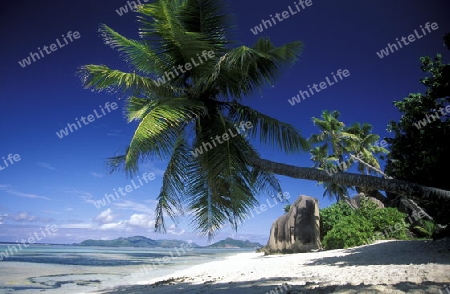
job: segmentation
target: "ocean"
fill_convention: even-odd
[[[191,266],[207,262],[219,260],[238,253],[255,251],[251,249],[224,249],[184,248],[163,249],[157,248],[92,247],[65,245],[40,245],[32,244],[25,248],[16,247],[17,251],[11,246],[16,244],[0,244],[0,293],[16,293],[20,294],[41,293],[55,294],[78,293],[87,293],[102,290],[120,285],[132,285],[142,281],[150,280],[170,274],[176,271],[185,269]]]

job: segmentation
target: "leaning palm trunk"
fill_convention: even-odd
[[[374,190],[381,190],[394,193],[408,197],[419,198],[426,198],[430,197],[434,198],[439,197],[450,201],[450,191],[420,185],[396,179],[385,179],[373,176],[350,173],[344,172],[340,172],[330,176],[324,171],[318,169],[305,167],[299,167],[275,162],[268,160],[255,157],[248,158],[252,166],[265,171],[294,178],[326,182],[333,182],[349,186],[356,186]]]
[[[370,169],[376,172],[377,173],[381,174],[384,178],[389,179],[393,179],[393,178],[387,175],[383,172],[375,167],[367,163],[358,157],[353,155],[354,154],[350,154],[351,158],[354,158],[352,159],[356,160]]]

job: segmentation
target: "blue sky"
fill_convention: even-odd
[[[143,235],[154,239],[173,238],[194,241],[205,246],[207,239],[194,232],[185,218],[179,225],[171,225],[166,236],[152,232],[155,201],[160,189],[165,162],[147,162],[141,165],[140,174],[153,173],[155,178],[105,206],[97,209],[93,202],[132,183],[123,173],[108,174],[104,159],[121,151],[127,146],[136,125],[126,123],[123,114],[123,102],[115,95],[84,90],[75,74],[77,68],[86,64],[105,64],[113,68],[128,69],[117,53],[103,43],[96,30],[102,22],[128,37],[137,38],[136,13],[129,13],[119,16],[116,10],[128,3],[122,0],[100,1],[19,1],[6,0],[0,13],[0,58],[2,82],[0,125],[0,167],[6,167],[2,157],[18,154],[21,158],[0,171],[0,241],[14,241],[31,236],[47,225],[57,225],[58,231],[41,242],[52,243],[75,243],[89,238],[110,239],[122,236]],[[311,123],[311,116],[319,117],[323,109],[340,110],[342,120],[347,124],[368,122],[374,126],[374,132],[382,137],[390,137],[385,128],[389,120],[398,120],[399,114],[391,102],[423,90],[418,80],[421,76],[419,57],[443,52],[446,62],[449,56],[443,45],[442,36],[450,31],[449,2],[444,0],[428,2],[415,0],[383,1],[312,1],[312,5],[255,35],[250,30],[271,16],[294,7],[294,1],[245,1],[230,0],[230,7],[239,29],[235,39],[250,46],[261,35],[268,36],[278,45],[299,39],[306,45],[300,59],[293,67],[284,69],[282,76],[269,87],[245,100],[247,105],[299,128],[305,137],[317,131]],[[227,226],[217,235],[216,240],[231,237],[266,243],[272,222],[282,214],[282,204],[277,204],[273,206],[247,221],[236,234]],[[301,194],[319,198],[321,208],[330,205],[331,201],[322,198],[323,189],[316,182],[279,177],[284,191],[289,192],[291,203]],[[347,69],[351,75],[294,106],[287,101],[310,85],[324,81],[339,69]],[[412,34],[427,22],[436,22],[439,28],[383,58],[375,54],[397,39]],[[308,153],[285,155],[255,142],[264,158],[300,166],[312,166]],[[54,43],[58,37],[62,46],[24,68],[17,63],[44,46]],[[55,133],[84,116],[95,112],[99,114],[92,122],[60,139]],[[65,43],[62,37],[70,31],[79,33],[79,38]],[[99,115],[107,103],[118,103],[118,109]],[[262,203],[267,203],[268,195],[259,195]]]

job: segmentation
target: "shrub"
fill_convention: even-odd
[[[368,219],[374,226],[374,230],[378,232],[382,232],[385,239],[399,239],[404,240],[408,239],[408,226],[405,221],[406,214],[399,212],[396,208],[387,208],[379,209],[374,212],[372,219]]]
[[[367,219],[374,227],[374,231],[381,233],[380,238],[383,239],[401,239],[403,240],[408,239],[408,231],[406,221],[405,223],[406,214],[400,212],[395,208],[379,208],[375,203],[364,197],[361,201],[361,206],[356,212]]]
[[[366,244],[371,244],[374,240],[391,239],[400,239],[404,240],[409,239],[409,232],[405,220],[406,214],[400,212],[395,208],[380,208],[374,203],[366,198],[362,198],[360,207],[355,211],[346,202],[339,202],[331,206],[320,211],[321,219],[321,240],[325,248],[330,249],[344,248]],[[425,234],[423,229],[420,230],[421,236]],[[431,224],[426,225],[431,229]]]
[[[413,225],[411,229],[414,234],[419,238],[425,238],[430,239],[433,234],[436,228],[436,224],[432,221],[420,219],[417,223],[418,224]]]
[[[340,201],[335,204],[321,210],[320,211],[321,238],[322,241],[326,235],[341,219],[354,213],[354,211],[346,202]]]
[[[335,249],[352,247],[362,245],[366,243],[373,237],[374,233],[374,227],[367,219],[362,216],[358,214],[353,214],[344,217],[330,230],[323,239],[323,246],[327,249]]]

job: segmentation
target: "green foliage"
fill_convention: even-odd
[[[405,221],[406,214],[400,212],[395,208],[390,207],[384,208],[378,208],[378,206],[367,198],[361,198],[361,207],[357,211],[360,215],[367,219],[369,222],[373,224],[375,233],[380,232],[383,239],[403,239],[403,240],[408,238],[407,229],[407,225]]]
[[[355,214],[354,210],[350,206],[350,205],[343,201],[337,203],[321,210],[320,211],[321,233],[321,239],[326,236],[329,231],[343,218],[350,215]]]
[[[194,228],[211,238],[228,222],[235,231],[243,222],[246,215],[258,202],[256,197],[261,191],[280,192],[281,188],[274,174],[249,165],[250,158],[260,158],[250,140],[262,142],[282,152],[294,153],[309,150],[308,142],[295,127],[259,112],[241,103],[244,97],[257,93],[275,82],[284,67],[296,63],[302,51],[303,44],[297,40],[277,47],[268,37],[260,38],[251,46],[240,45],[233,38],[234,25],[225,0],[156,0],[137,8],[139,38],[135,40],[125,37],[106,25],[101,25],[99,29],[105,44],[116,50],[127,65],[127,72],[100,65],[89,64],[81,67],[79,73],[83,86],[96,91],[108,91],[126,98],[125,113],[129,122],[137,121],[136,130],[124,152],[109,159],[111,173],[122,169],[130,176],[137,175],[140,163],[156,159],[168,162],[163,178],[161,190],[156,198],[155,231],[166,232],[166,219],[170,217],[175,223],[188,211]],[[204,143],[211,144],[211,138],[220,137],[242,123],[251,122],[252,126],[244,136],[236,136],[216,146],[210,150],[203,150]],[[207,52],[208,59],[175,76],[173,69],[191,62]],[[174,74],[170,80],[168,73]]]
[[[352,247],[361,245],[368,242],[374,234],[374,228],[372,224],[365,218],[360,215],[355,213],[351,215],[344,217],[327,233],[323,240],[323,246],[327,249],[335,249]]]
[[[288,205],[285,205],[283,209],[285,213],[288,213],[290,209],[291,205],[290,204],[286,204]]]
[[[391,121],[388,126],[388,130],[393,133],[394,137],[386,139],[390,145],[391,151],[386,169],[386,173],[395,178],[427,186],[450,190],[450,181],[448,181],[448,173],[442,171],[447,170],[450,162],[450,124],[449,115],[442,115],[442,111],[450,102],[450,64],[445,64],[441,55],[439,53],[435,58],[421,57],[421,70],[427,75],[420,79],[420,83],[427,88],[425,93],[412,93],[407,97],[394,103],[402,115],[398,122]],[[448,211],[450,207],[450,201],[441,199],[424,199],[415,199],[438,223],[445,224],[450,223],[450,215]],[[388,197],[392,199],[397,196],[388,193]],[[439,117],[439,119],[434,119],[429,116]],[[447,44],[449,40],[448,34],[446,38]]]
[[[135,236],[133,237],[129,237],[125,238],[121,237],[116,239],[110,240],[93,240],[91,239],[83,241],[76,245],[83,246],[92,246],[115,247],[148,247],[157,248],[155,247],[172,248],[179,247],[188,243],[184,241],[174,240],[155,240],[141,236]],[[194,247],[198,247],[200,246],[194,243],[190,243]]]
[[[342,248],[356,246],[371,242],[377,239],[398,239],[405,240],[409,238],[408,231],[408,227],[405,221],[406,214],[400,212],[395,208],[380,208],[373,202],[366,198],[362,198],[360,208],[353,210],[346,202],[340,202],[320,211],[321,221],[321,235],[325,248],[330,249]],[[356,224],[356,220],[363,220],[361,224]]]
[[[378,209],[374,212],[370,220],[374,227],[375,232],[382,232],[384,239],[399,239],[404,240],[408,239],[408,226],[405,221],[406,214],[399,212],[396,208],[388,207],[389,208]]]
[[[383,154],[389,151],[375,144],[378,140],[379,136],[372,133],[372,126],[366,123],[362,124],[356,123],[347,128],[343,122],[339,120],[340,114],[337,110],[332,111],[324,110],[319,118],[313,117],[312,120],[315,126],[319,127],[320,133],[311,135],[308,141],[312,144],[322,144],[318,146],[315,146],[310,150],[311,158],[316,168],[327,171],[327,173],[332,174],[349,169],[355,162],[349,155],[360,156],[360,159],[366,163],[356,162],[357,168],[359,172],[368,174],[375,173],[373,169],[368,168],[367,164],[379,170],[380,166],[377,156],[384,160]],[[334,197],[338,201],[349,196],[348,188],[352,188],[336,182],[318,182],[323,185],[325,189],[323,197],[328,195],[330,199]]]
[[[230,238],[226,238],[226,239],[216,242],[206,247],[211,248],[259,248],[264,246],[256,242],[251,242],[248,240],[243,241]]]
[[[427,239],[431,238],[436,228],[436,224],[433,222],[428,220],[420,219],[411,229],[412,231],[417,237],[422,238],[427,238]]]

